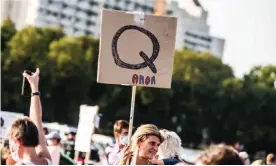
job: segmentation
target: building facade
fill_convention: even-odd
[[[17,29],[19,29],[23,27],[26,24],[27,12],[23,11],[28,8],[28,3],[23,3],[23,1],[15,0],[16,1],[6,0],[1,0],[1,23],[8,17],[12,20],[13,20]]]
[[[153,14],[155,5],[155,0],[40,0],[40,4],[38,10],[38,16],[36,20],[36,26],[44,26],[53,25],[62,27],[68,35],[90,35],[100,37],[101,10],[102,8],[126,11],[132,11],[143,12],[147,14]],[[176,49],[181,49],[185,47],[192,49],[199,52],[209,52],[216,56],[221,58],[223,54],[224,43],[223,39],[216,38],[209,35],[209,27],[207,24],[208,13],[203,9],[202,12],[201,17],[195,17],[186,12],[186,10],[180,8],[177,2],[173,1],[166,5],[166,14],[170,16],[174,16],[178,18],[177,34],[176,41]]]
[[[17,29],[20,29],[29,24],[32,25],[35,23],[36,13],[37,15],[36,8],[37,10],[38,1],[36,0],[1,0],[1,25],[3,21],[4,20],[8,17],[14,22]]]

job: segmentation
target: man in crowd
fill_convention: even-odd
[[[73,131],[68,131],[70,132],[66,133],[67,138],[68,139],[63,142],[63,146],[65,154],[69,156],[70,158],[74,159],[75,157],[75,149],[74,151],[75,143],[75,137],[76,133]]]
[[[105,151],[106,156],[108,165],[112,165],[120,158],[120,154],[122,150],[127,143],[127,140],[129,124],[127,121],[123,120],[120,120],[116,121],[113,127],[114,136],[116,141],[116,144],[112,146],[107,147]]]
[[[61,150],[60,143],[61,138],[59,134],[60,133],[54,132],[52,132],[50,133],[46,136],[48,148],[49,151],[51,156],[53,165],[59,165],[60,163],[60,155],[62,148]]]

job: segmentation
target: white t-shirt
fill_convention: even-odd
[[[52,160],[52,164],[55,165],[59,165],[60,163],[60,156],[61,150],[60,146],[48,146],[48,149]]]

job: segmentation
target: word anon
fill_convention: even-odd
[[[155,76],[149,77],[150,76],[143,77],[145,76],[141,75],[134,74],[132,78],[132,83],[135,84],[145,85],[143,84],[147,85],[152,84],[150,85],[155,85],[156,83]]]

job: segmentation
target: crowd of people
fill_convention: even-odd
[[[165,129],[161,129],[152,124],[143,124],[137,128],[130,140],[128,140],[129,122],[124,120],[119,120],[115,122],[113,129],[115,140],[114,145],[106,146],[104,158],[101,158],[95,149],[92,149],[90,158],[98,163],[102,160],[106,160],[105,164],[110,165],[191,165],[195,164],[200,165],[247,165],[251,164],[262,165],[276,165],[276,158],[275,154],[269,154],[265,160],[258,160],[251,163],[249,156],[246,152],[239,152],[232,146],[223,144],[211,145],[199,155],[195,163],[189,162],[182,158],[180,153],[182,148],[180,137],[174,131],[170,131]],[[39,68],[36,72],[31,74],[23,73],[23,75],[28,81],[31,87],[32,92],[29,117],[21,118],[12,123],[8,136],[8,140],[3,141],[1,149],[1,165],[12,165],[16,164],[23,165],[48,165],[52,164],[57,165],[65,165],[87,164],[84,160],[86,153],[76,153],[74,150],[76,132],[70,132],[66,133],[66,140],[62,140],[58,132],[48,132],[47,128],[43,128],[42,123],[42,108],[40,100],[39,83]]]

